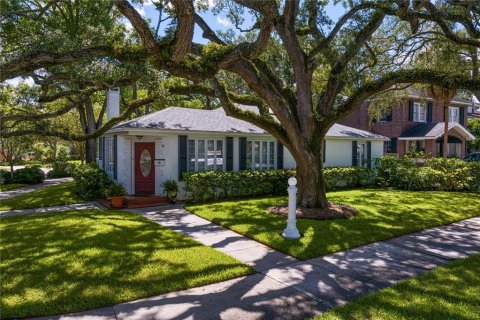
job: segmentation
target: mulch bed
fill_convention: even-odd
[[[331,203],[329,207],[325,209],[313,208],[303,208],[297,207],[296,212],[297,218],[314,219],[318,220],[339,219],[349,219],[360,213],[355,208],[345,205],[339,204],[335,204]],[[278,205],[267,208],[268,213],[279,215],[284,217],[288,217],[288,205]]]

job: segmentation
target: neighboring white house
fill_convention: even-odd
[[[122,183],[130,194],[162,194],[161,183],[166,180],[180,181],[183,172],[206,170],[231,170],[236,171],[246,169],[262,170],[277,168],[295,168],[295,162],[290,152],[270,134],[253,124],[227,116],[222,108],[214,110],[205,110],[172,107],[116,125],[99,139],[99,166],[105,170],[118,182]],[[331,127],[326,136],[325,166],[344,166],[361,165],[370,166],[372,159],[383,155],[383,144],[388,138],[368,132],[336,124]]]

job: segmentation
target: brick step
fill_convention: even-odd
[[[125,197],[129,205],[145,204],[164,203],[168,203],[169,201],[167,197],[157,196],[127,196]]]

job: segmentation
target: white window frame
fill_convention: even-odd
[[[421,104],[417,102],[414,103],[413,117],[413,121],[416,122],[421,122],[425,123],[426,122],[427,114],[427,107],[425,104]]]
[[[268,170],[277,168],[277,155],[276,140],[258,140],[247,140],[247,169],[256,170]],[[259,151],[258,164],[256,161],[256,153],[254,147],[255,143],[259,143]],[[250,143],[252,146],[250,159],[248,159],[248,146]],[[264,162],[265,159],[263,158],[264,150],[263,148],[266,144],[266,155],[267,157],[265,166]],[[271,148],[273,148],[273,162],[271,158],[272,155]],[[250,160],[251,165],[248,168],[248,160]]]
[[[111,176],[113,176],[114,170],[114,161],[113,163],[114,158],[114,154],[113,142],[114,138],[112,137],[105,137],[104,148],[105,148],[104,159],[103,158],[105,171]]]
[[[226,170],[226,140],[212,137],[211,138],[207,137],[208,138],[189,138],[187,141],[187,161],[190,162],[190,158],[189,147],[190,141],[195,141],[194,147],[195,151],[195,165],[194,171],[192,171],[190,167],[190,163],[187,164],[187,172],[209,171],[215,170],[224,171]],[[208,162],[208,142],[214,140],[214,147],[213,169],[208,169],[208,163],[205,166],[205,162],[203,162],[204,167],[199,169],[199,160],[198,155],[199,151],[198,144],[199,140],[204,142],[204,158],[203,160]],[[218,158],[218,143],[220,140],[222,143],[222,158]],[[222,163],[220,164],[217,159],[222,159]],[[221,166],[221,169],[218,168]]]
[[[358,143],[357,144],[357,166],[361,166],[365,167],[367,164],[367,143],[360,142]]]
[[[425,140],[407,140],[407,152],[419,152],[422,150],[417,150],[417,143],[420,142],[421,149],[425,150]]]
[[[459,107],[451,107],[450,105],[449,110],[449,122],[461,123],[460,122],[460,112]]]

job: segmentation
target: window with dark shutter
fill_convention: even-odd
[[[433,106],[432,102],[428,102],[427,105],[427,122],[431,123],[433,120]]]
[[[371,158],[372,145],[371,141],[367,141],[367,167],[370,168],[372,167]]]
[[[283,149],[284,147],[282,143],[281,145],[281,142],[277,140],[277,169],[283,169],[284,165],[283,156]]]
[[[391,142],[390,147],[391,153],[397,153],[397,146],[398,138],[394,137],[396,138],[391,138]]]
[[[117,155],[117,135],[114,135],[113,146],[113,175],[114,179],[117,179],[118,158]]]
[[[411,100],[409,100],[408,117],[408,121],[413,121],[414,106],[414,102]]]
[[[187,167],[188,163],[187,158],[187,136],[183,135],[179,135],[178,138],[178,180],[181,181],[183,180],[183,173],[187,171]]]
[[[357,141],[352,141],[352,166],[356,166],[358,165],[357,161],[358,161],[357,157],[358,145]]]
[[[228,171],[232,171],[233,169],[233,137],[227,137],[226,140],[226,170]]]
[[[244,137],[240,137],[239,140],[239,170],[246,170],[247,166],[247,139]]]
[[[465,109],[464,107],[460,107],[459,112],[459,122],[461,125],[465,125]]]

